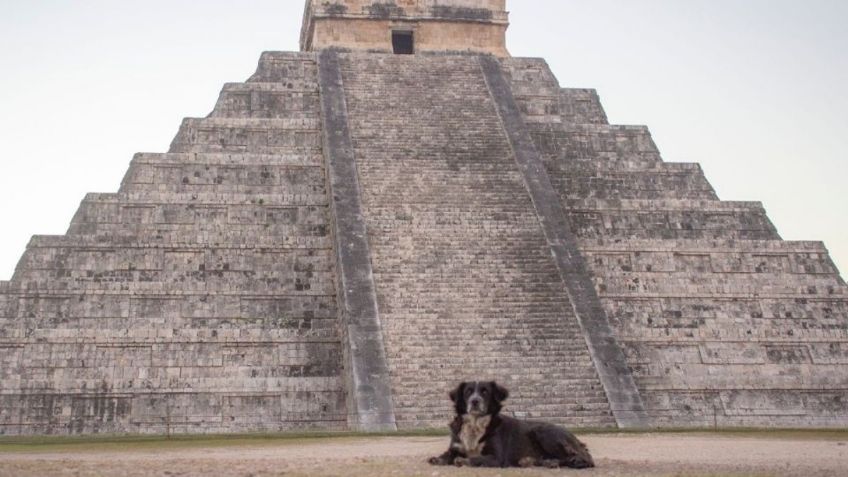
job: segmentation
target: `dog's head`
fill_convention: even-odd
[[[470,414],[474,416],[495,415],[499,413],[502,407],[502,402],[506,400],[509,394],[508,390],[493,381],[487,382],[462,382],[450,394],[450,398],[454,402],[457,415],[461,415]]]

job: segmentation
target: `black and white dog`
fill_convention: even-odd
[[[509,395],[508,390],[494,382],[463,382],[449,395],[455,406],[456,416],[450,425],[452,435],[449,449],[442,456],[430,458],[429,462],[434,465],[449,465],[483,467],[529,467],[533,466],[583,468],[594,467],[594,462],[585,445],[566,429],[549,423],[525,421],[501,415],[502,403]]]

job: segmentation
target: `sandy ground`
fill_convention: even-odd
[[[447,437],[395,437],[314,439],[257,441],[240,444],[194,443],[113,446],[98,444],[37,448],[18,450],[0,445],[0,476],[242,476],[298,476],[302,475],[367,477],[392,476],[460,477],[465,476],[627,476],[650,475],[677,476],[848,476],[848,435],[838,437],[792,436],[697,434],[602,434],[582,436],[596,458],[597,468],[583,471],[535,469],[465,469],[431,466],[425,463],[427,457],[441,453],[446,446]]]

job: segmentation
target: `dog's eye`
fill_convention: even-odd
[[[485,388],[481,390],[481,394],[485,395],[488,394],[488,389]]]

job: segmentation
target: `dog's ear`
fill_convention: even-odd
[[[492,386],[494,391],[494,397],[498,402],[502,402],[506,400],[509,396],[509,391],[504,387],[500,385],[496,382],[492,382]]]
[[[456,388],[449,393],[449,396],[451,400],[455,403],[457,403],[459,398],[460,399],[463,395],[464,387],[466,386],[466,382],[461,382]]]

